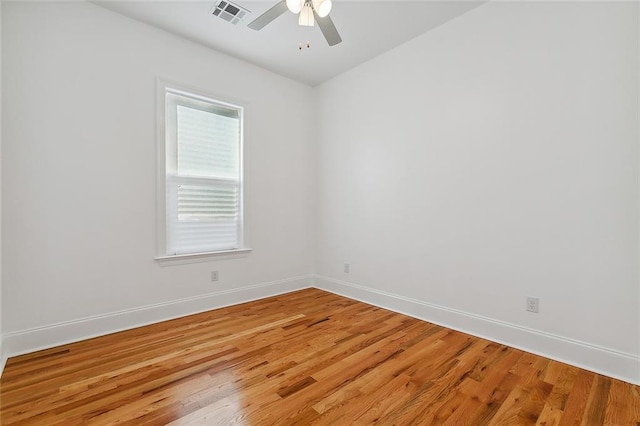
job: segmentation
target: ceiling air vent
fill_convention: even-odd
[[[247,9],[245,9],[238,5],[230,2],[226,0],[221,0],[212,8],[211,12],[213,15],[218,17],[234,25],[240,22],[244,17],[250,13]]]

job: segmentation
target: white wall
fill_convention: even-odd
[[[2,177],[2,152],[2,107],[1,109],[2,101],[2,62],[1,58],[2,36],[2,3],[0,0],[0,260],[2,250],[1,240],[2,206],[1,199]],[[2,321],[2,262],[0,261],[0,377],[6,361],[6,358],[3,350]]]
[[[15,353],[116,329],[309,285],[313,259],[312,190],[312,143],[306,138],[312,131],[313,89],[85,2],[4,3],[2,60],[3,96],[3,162],[2,283],[2,325],[8,352]],[[240,258],[173,266],[159,266],[154,259],[156,252],[156,77],[200,89],[227,100],[246,104],[246,205],[251,254]],[[211,270],[219,270],[220,282],[210,282]],[[263,284],[238,293],[232,290]]]
[[[491,2],[464,15],[334,79],[319,87],[319,216],[316,272],[319,286],[457,328],[640,383],[638,247],[638,124],[638,3],[552,2]],[[540,314],[525,312],[525,296],[540,297]],[[351,274],[343,273],[343,263],[351,264]]]

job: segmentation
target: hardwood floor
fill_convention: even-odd
[[[1,424],[75,425],[80,424],[242,424],[251,425],[292,424],[300,425],[389,424],[506,425],[529,424],[637,425],[640,420],[640,388],[626,383],[319,290],[309,289],[54,348],[10,359],[0,382]]]

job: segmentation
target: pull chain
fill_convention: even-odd
[[[298,47],[301,52],[303,50],[303,46],[302,42],[300,42]],[[308,50],[311,46],[310,45],[310,41],[307,41],[306,43],[306,47]]]

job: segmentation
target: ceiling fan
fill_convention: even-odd
[[[298,24],[302,26],[314,26],[314,21],[317,21],[319,27],[329,46],[333,46],[340,43],[342,40],[332,20],[328,15],[332,7],[332,0],[281,0],[267,11],[248,24],[248,28],[258,31],[283,14],[288,10],[295,14],[299,14]]]

